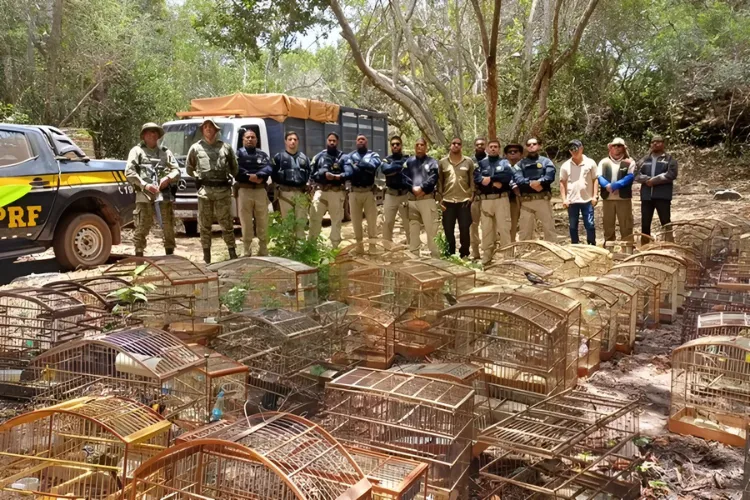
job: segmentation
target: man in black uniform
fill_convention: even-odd
[[[239,217],[242,230],[242,234],[245,256],[251,256],[251,244],[255,233],[259,239],[259,256],[268,255],[267,244],[268,214],[268,206],[269,202],[266,189],[267,181],[272,172],[269,155],[257,147],[257,136],[254,130],[247,130],[243,135],[243,147],[237,150],[237,158],[239,166],[236,187]]]
[[[310,228],[308,238],[313,241],[319,237],[322,226],[322,220],[326,212],[330,213],[331,223],[330,241],[333,248],[337,248],[341,241],[341,227],[344,215],[344,208],[346,192],[345,183],[352,174],[346,162],[343,153],[337,149],[339,138],[337,134],[332,132],[327,137],[327,149],[320,152],[312,160],[312,178],[315,187],[310,214]]]
[[[383,232],[383,239],[392,242],[396,215],[400,216],[408,247],[410,240],[410,235],[408,213],[408,199],[409,187],[404,183],[403,173],[405,166],[406,158],[402,153],[402,138],[396,135],[390,139],[391,153],[385,160],[381,168],[386,180],[386,191],[383,204],[384,217]]]
[[[276,185],[276,192],[282,217],[286,217],[289,211],[293,210],[296,218],[301,222],[297,225],[296,234],[297,238],[304,238],[304,232],[307,219],[307,211],[309,200],[306,189],[310,176],[311,167],[308,159],[304,153],[298,151],[299,138],[295,132],[291,131],[285,134],[285,151],[274,156],[273,161],[273,171],[272,178]]]
[[[556,169],[551,160],[539,154],[541,143],[535,138],[529,138],[526,144],[527,156],[518,163],[515,172],[515,182],[520,191],[522,203],[519,221],[520,240],[529,240],[533,238],[537,220],[541,221],[544,234],[544,239],[553,243],[557,241],[551,203],[551,186],[555,178]]]
[[[438,228],[438,210],[435,198],[435,190],[437,186],[439,170],[437,160],[427,155],[427,144],[425,138],[419,138],[415,145],[415,155],[406,160],[406,167],[404,171],[404,180],[410,191],[408,196],[410,231],[410,251],[419,254],[421,244],[420,231],[423,224],[427,237],[427,244],[433,258],[439,258],[440,254],[435,239]]]
[[[481,217],[481,201],[475,196],[472,202],[471,209],[472,222],[470,230],[471,252],[471,260],[480,260],[480,233],[479,233]],[[473,157],[476,165],[487,156],[485,150],[486,146],[486,142],[483,137],[476,138],[474,143],[475,147],[475,153]]]

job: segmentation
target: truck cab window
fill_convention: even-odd
[[[3,167],[18,164],[33,158],[32,150],[28,140],[24,134],[19,132],[0,130],[0,167]]]

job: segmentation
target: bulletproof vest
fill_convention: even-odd
[[[202,140],[195,145],[197,156],[197,164],[196,169],[199,174],[198,177],[202,180],[209,180],[224,181],[230,179],[229,157],[229,149],[224,142],[218,140],[212,146]]]
[[[399,190],[407,189],[407,187],[403,180],[403,172],[407,157],[403,155],[397,159],[391,155],[386,158],[386,163],[390,164],[383,167],[383,170],[389,169],[390,172],[392,166],[399,171],[392,175],[386,175],[385,179],[387,188]]]
[[[168,162],[168,149],[164,146],[158,147],[158,155],[154,155],[148,151],[148,149],[140,145],[141,155],[141,163],[139,163],[139,177],[148,184],[154,184],[158,186],[161,179],[169,174],[172,169]],[[175,188],[170,186],[161,191],[156,197],[151,193],[144,192],[147,196],[155,201],[173,201]]]
[[[250,152],[244,147],[237,150],[237,159],[239,168],[239,172],[237,178],[237,182],[249,182],[249,175],[256,174],[262,169],[269,164],[269,157],[263,150],[256,149],[252,152]]]
[[[328,153],[328,150],[323,150],[316,158],[316,162],[315,166],[316,170],[324,169],[328,172],[334,175],[340,175],[344,173],[343,161],[345,160],[343,153],[337,150],[335,156]],[[324,175],[322,176],[316,176],[316,181],[321,183],[335,185],[341,185],[346,181],[336,180],[327,180]]]
[[[306,156],[298,151],[294,156],[285,151],[279,154],[278,177],[275,181],[283,185],[298,187],[306,185],[308,181],[310,173],[310,167],[309,162]]]
[[[493,182],[498,181],[502,183],[502,188],[498,189],[490,184],[486,186],[481,185],[481,183],[476,186],[479,191],[483,194],[498,194],[510,191],[510,183],[513,177],[512,169],[506,166],[503,160],[500,157],[494,158],[487,157],[480,161],[477,167],[483,177],[492,177]]]
[[[531,181],[543,178],[545,174],[546,168],[541,156],[534,159],[526,157],[520,160],[517,165],[522,172],[523,176]],[[548,187],[542,190],[544,191],[548,191]]]
[[[602,174],[607,179],[613,179],[612,174],[612,170],[613,166],[611,160],[607,159],[602,163]],[[632,184],[619,189],[618,193],[621,199],[632,198]],[[615,181],[618,181],[628,175],[628,165],[624,165],[621,161]],[[610,193],[605,189],[601,189],[600,192],[602,199],[607,199]]]
[[[369,168],[367,169],[357,168],[357,164],[361,161],[370,162],[374,156],[374,152],[368,151],[363,157],[357,150],[349,155],[350,160],[354,170],[351,181],[353,186],[362,187],[368,187],[374,185],[375,181],[376,169]]]

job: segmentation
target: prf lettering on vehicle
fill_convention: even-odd
[[[33,206],[27,206],[23,207],[19,206],[12,206],[0,207],[0,223],[7,222],[7,228],[14,228],[33,227],[37,226],[37,220],[42,210],[41,205],[35,205]]]

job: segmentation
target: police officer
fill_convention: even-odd
[[[510,211],[509,196],[513,179],[513,170],[507,160],[500,158],[500,143],[496,140],[490,140],[487,144],[487,157],[480,161],[474,172],[474,181],[477,197],[481,203],[482,253],[482,262],[485,266],[492,261],[495,249],[495,241],[499,240],[501,247],[510,244]]]
[[[372,239],[377,237],[377,208],[374,194],[376,173],[381,164],[381,160],[378,154],[368,149],[368,141],[365,135],[361,134],[356,137],[356,145],[357,149],[347,156],[347,164],[351,171],[351,191],[349,195],[349,204],[352,222],[356,241],[359,245],[363,240],[363,229],[362,225],[363,211],[368,225],[368,237]]]
[[[346,192],[345,183],[351,175],[345,156],[338,148],[339,136],[332,132],[327,137],[327,149],[320,152],[312,160],[312,179],[315,184],[315,189],[311,206],[309,239],[314,240],[318,238],[321,232],[323,216],[328,212],[331,219],[331,227],[330,240],[333,248],[337,248],[341,241],[341,227],[344,215],[344,208]]]
[[[296,234],[297,238],[303,238],[308,215],[307,210],[308,199],[307,194],[307,186],[310,178],[311,168],[309,160],[304,153],[298,151],[299,138],[296,132],[290,131],[285,134],[285,151],[274,156],[273,161],[273,180],[276,184],[276,192],[282,217],[286,217],[289,212],[293,210],[295,217],[299,222],[296,226]]]
[[[518,231],[518,224],[520,216],[521,206],[521,199],[520,192],[515,183],[515,178],[511,185],[511,190],[509,194],[509,198],[511,222],[510,233],[511,242],[515,242]],[[505,146],[504,151],[505,158],[513,170],[514,174],[518,168],[518,164],[523,154],[523,146],[515,143],[510,143]]]
[[[211,263],[211,226],[216,219],[222,230],[222,236],[227,246],[230,259],[237,259],[233,223],[231,212],[232,193],[231,189],[232,178],[238,176],[238,164],[234,149],[220,139],[218,133],[220,129],[214,120],[208,118],[201,123],[202,139],[191,146],[186,159],[186,172],[195,179],[198,186],[198,214],[201,244],[205,263]]]
[[[383,239],[392,242],[396,215],[398,214],[402,222],[403,230],[406,235],[406,242],[409,246],[410,238],[408,211],[408,197],[409,189],[404,181],[403,175],[406,159],[402,152],[403,144],[400,136],[394,135],[390,140],[391,154],[385,160],[381,168],[386,180],[386,191],[383,204],[384,217],[383,232]]]
[[[425,138],[419,138],[415,145],[415,155],[407,159],[404,171],[404,181],[410,191],[408,196],[410,231],[410,250],[418,255],[421,244],[420,232],[423,224],[427,237],[427,244],[433,258],[440,258],[439,250],[435,241],[438,228],[438,211],[435,199],[435,192],[438,180],[438,164],[435,159],[427,155],[427,144]]]
[[[135,229],[134,234],[135,256],[143,256],[146,245],[146,239],[152,225],[155,211],[163,232],[165,251],[167,255],[172,255],[176,246],[174,226],[174,202],[175,196],[171,186],[175,186],[180,177],[179,167],[173,155],[166,146],[158,147],[158,141],[164,134],[163,128],[152,121],[143,125],[140,134],[141,142],[130,150],[127,161],[125,175],[136,191],[136,207],[134,211],[134,219]]]
[[[480,235],[479,231],[481,218],[481,202],[475,195],[472,202],[471,211],[472,222],[470,230],[471,252],[471,260],[480,260]],[[482,137],[478,137],[474,140],[475,151],[473,158],[476,167],[480,161],[486,158],[486,140]]]
[[[269,202],[266,188],[268,179],[272,172],[269,155],[262,150],[257,148],[257,136],[255,130],[246,130],[243,135],[243,147],[237,150],[237,159],[239,167],[239,172],[236,179],[239,218],[241,222],[244,251],[245,256],[251,256],[251,244],[255,233],[258,237],[259,243],[259,256],[267,255],[268,206]]]
[[[529,240],[533,238],[536,221],[540,220],[543,227],[544,239],[555,243],[557,239],[552,212],[551,199],[551,186],[555,178],[556,169],[553,163],[546,157],[539,155],[540,143],[536,138],[529,138],[526,144],[527,154],[518,164],[518,168],[515,172],[515,182],[520,191],[522,201],[519,222],[520,240]]]

